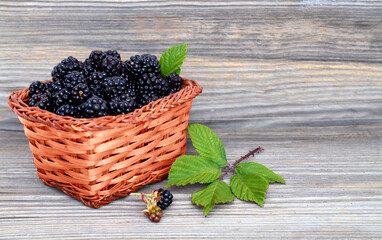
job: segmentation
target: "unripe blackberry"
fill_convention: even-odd
[[[162,209],[160,207],[156,206],[157,207],[153,207],[151,211],[145,213],[146,215],[151,221],[155,222],[159,222],[163,215]]]

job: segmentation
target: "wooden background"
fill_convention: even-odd
[[[0,2],[0,239],[149,239],[176,239],[318,238],[380,238],[382,232],[382,1],[305,0],[301,1],[134,1],[130,2],[93,0],[71,1],[4,1]],[[253,160],[264,164],[285,178],[287,185],[271,184],[264,207],[238,200],[229,204],[219,205],[205,219],[201,208],[191,204],[191,193],[203,187],[199,185],[183,187],[170,187],[176,199],[159,224],[152,224],[140,212],[145,206],[137,197],[125,197],[99,209],[92,209],[54,189],[43,185],[37,177],[26,137],[16,116],[9,109],[5,99],[11,92],[28,86],[32,81],[49,79],[52,68],[62,59],[70,55],[84,60],[93,49],[117,49],[125,59],[136,53],[150,53],[158,55],[170,46],[189,43],[188,55],[182,70],[182,75],[198,81],[204,88],[204,93],[195,99],[189,122],[205,124],[214,130],[223,141],[230,163],[260,144],[266,151]],[[164,181],[143,188],[144,193],[164,185]],[[188,154],[196,153],[188,141]]]

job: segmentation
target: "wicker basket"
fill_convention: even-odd
[[[24,127],[25,135],[29,138],[30,146],[39,178],[47,185],[61,189],[65,193],[81,201],[87,206],[98,208],[109,203],[115,199],[123,197],[147,184],[159,181],[166,177],[173,162],[186,151],[186,130],[193,99],[203,90],[194,80],[183,79],[182,88],[179,92],[153,102],[128,114],[89,119],[83,118],[64,117],[35,107],[28,107],[28,88],[14,92],[8,97],[8,103],[12,111],[16,113]]]

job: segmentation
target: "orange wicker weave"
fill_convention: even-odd
[[[25,135],[29,138],[30,146],[39,178],[47,185],[61,189],[65,193],[81,201],[87,206],[98,208],[118,198],[123,197],[147,184],[159,181],[166,177],[173,162],[186,151],[186,130],[193,99],[203,90],[194,80],[183,79],[182,88],[179,92],[158,100],[127,114],[89,119],[83,118],[64,117],[35,107],[28,107],[28,88],[14,92],[8,97],[8,103],[12,111],[16,113],[24,127]]]

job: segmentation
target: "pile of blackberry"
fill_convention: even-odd
[[[59,115],[76,117],[77,118],[91,118],[111,115],[126,114],[144,106],[151,102],[164,97],[175,92],[179,91],[182,79],[177,74],[173,73],[166,76],[162,76],[159,62],[156,56],[148,54],[131,56],[129,60],[123,61],[116,50],[112,50],[104,51],[96,50],[91,52],[88,58],[83,62],[71,56],[61,61],[58,65],[54,67],[51,74],[53,81],[44,83],[37,81],[32,83],[29,88],[29,105],[53,112]]]

